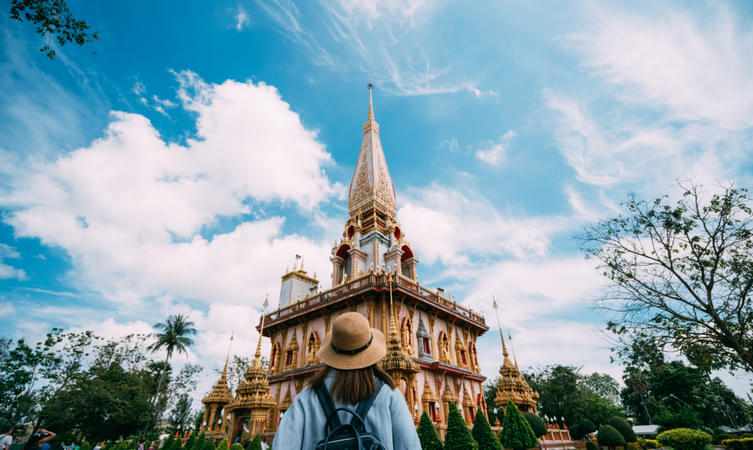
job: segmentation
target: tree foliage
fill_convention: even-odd
[[[444,450],[478,450],[478,445],[473,438],[461,414],[452,401],[449,406],[448,422],[444,446]]]
[[[422,450],[443,450],[443,445],[437,434],[433,424],[425,410],[421,417],[418,425],[417,432]]]
[[[605,424],[600,427],[598,431],[597,437],[600,447],[607,447],[612,449],[618,446],[625,446],[625,439],[619,431],[611,425]]]
[[[503,424],[499,439],[505,449],[522,450],[538,447],[539,443],[530,425],[520,412],[517,407],[512,401],[508,401]]]
[[[245,450],[262,450],[261,439],[260,435],[256,434],[254,437],[248,444]]]
[[[597,427],[591,420],[587,419],[583,419],[578,422],[570,427],[569,429],[571,437],[576,440],[579,440],[584,438],[591,433],[597,431]]]
[[[753,372],[753,306],[750,299],[753,286],[753,215],[747,190],[728,187],[707,197],[696,185],[685,186],[681,200],[671,201],[667,196],[651,201],[644,201],[631,194],[623,205],[624,214],[586,228],[580,239],[586,255],[597,259],[604,274],[611,282],[612,287],[603,298],[603,306],[618,313],[617,320],[609,322],[608,328],[621,338],[621,349],[629,349],[633,340],[649,341],[663,349],[666,345],[680,351],[695,365],[702,368],[743,368]]]
[[[624,419],[620,417],[613,417],[609,419],[608,424],[612,426],[619,431],[624,438],[627,443],[632,442],[636,442],[637,438],[635,434],[632,429],[632,426]]]
[[[498,450],[502,450],[502,447],[499,441],[494,434],[486,417],[482,409],[479,408],[477,411],[471,433],[478,446],[479,449]]]
[[[576,367],[556,365],[547,367],[537,372],[526,374],[526,378],[532,388],[539,393],[539,413],[545,416],[553,417],[558,419],[564,417],[566,425],[571,426],[583,419],[587,418],[596,423],[605,423],[610,417],[624,415],[622,408],[612,397],[619,391],[617,382],[610,375],[600,374],[582,375]]]
[[[43,37],[49,36],[55,39],[61,47],[70,42],[82,45],[99,39],[98,32],[91,32],[90,27],[85,21],[76,19],[68,8],[65,0],[12,0],[10,11],[10,17],[21,22],[28,21],[36,26],[36,32]],[[48,45],[44,45],[40,49],[49,59],[54,59],[56,52]]]
[[[522,414],[528,422],[534,432],[535,436],[538,438],[547,434],[548,430],[547,425],[542,418],[535,414],[531,412],[526,412]]]

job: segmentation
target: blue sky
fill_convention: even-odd
[[[102,40],[81,48],[65,45],[52,62],[37,52],[45,42],[27,25],[0,18],[0,308],[6,335],[36,337],[52,326],[91,328],[108,336],[150,330],[150,325],[173,313],[188,313],[202,331],[189,358],[214,368],[222,362],[231,330],[236,334],[233,353],[251,354],[256,339],[255,324],[266,292],[274,301],[279,293],[279,277],[298,253],[328,287],[330,246],[342,231],[346,214],[346,195],[367,113],[367,82],[374,82],[375,113],[398,198],[400,224],[420,259],[419,277],[423,284],[443,287],[459,301],[485,313],[492,324],[491,296],[497,297],[521,367],[570,364],[619,376],[621,367],[609,364],[609,343],[602,331],[606,316],[591,306],[604,283],[592,263],[583,259],[573,238],[584,225],[613,214],[629,191],[648,197],[677,192],[676,180],[693,180],[711,188],[732,181],[750,187],[753,128],[753,9],[748,2],[523,2],[367,1],[277,2],[69,2],[72,10],[99,32]],[[479,343],[483,366],[484,375],[493,376],[500,363],[496,333],[488,333]],[[725,378],[742,393],[751,379],[730,375]]]

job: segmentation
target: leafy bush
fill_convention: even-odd
[[[258,434],[254,436],[254,437],[247,445],[245,450],[262,450],[261,439],[260,435]]]
[[[537,438],[546,435],[548,431],[547,426],[543,419],[537,415],[531,412],[527,412],[522,414],[526,420],[527,420]]]
[[[226,436],[217,446],[217,449],[220,450],[225,450],[229,448],[229,442]]]
[[[590,440],[586,442],[586,450],[599,450],[599,449],[596,444],[595,444]]]
[[[722,445],[724,445],[727,449],[732,450],[753,450],[753,438],[742,438],[740,439],[726,439],[721,441]]]
[[[585,438],[589,434],[597,431],[597,427],[591,420],[587,419],[582,419],[582,420],[570,427],[570,432],[571,438],[575,440],[579,440]]]
[[[606,424],[599,428],[597,437],[598,441],[600,447],[606,447],[613,448],[619,446],[624,446],[625,442],[625,438],[622,435],[616,428],[610,425]]]
[[[479,449],[488,450],[502,450],[502,446],[495,436],[481,408],[479,408],[476,414],[473,427],[471,432],[472,436],[478,445]]]
[[[451,402],[449,407],[448,422],[444,446],[444,450],[478,450],[478,445],[473,438],[461,414],[456,407],[454,403]]]
[[[92,448],[90,444],[86,441],[82,442],[79,448],[79,450],[92,450]]]
[[[637,442],[627,442],[625,445],[625,449],[623,450],[641,450],[641,448]]]
[[[661,433],[657,436],[657,440],[662,446],[671,447],[677,450],[701,450],[707,445],[711,443],[711,435],[702,431],[685,428],[679,428],[668,430]]]
[[[538,447],[539,443],[530,425],[512,401],[508,401],[503,425],[499,438],[504,448],[519,450],[523,450]]]
[[[244,450],[242,445],[239,443],[234,443],[230,448],[230,450]]]
[[[658,441],[650,439],[646,439],[642,438],[638,437],[640,438],[637,438],[638,445],[643,449],[654,449],[659,447]]]
[[[624,419],[619,417],[613,417],[608,420],[608,424],[616,428],[625,439],[626,442],[636,442],[637,438],[635,434],[632,429],[631,425]]]
[[[417,430],[417,433],[423,450],[443,450],[443,445],[437,434],[434,426],[426,411],[424,411],[421,416]]]

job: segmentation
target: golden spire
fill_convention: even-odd
[[[372,91],[373,85],[370,81],[368,85],[369,91],[369,107],[367,119],[367,123],[371,122],[375,122],[373,110],[373,102]]]
[[[230,351],[232,344],[234,333],[235,332],[231,331],[230,343],[229,343],[227,352],[226,356],[226,360],[225,363],[221,377],[221,379],[226,379]]]
[[[389,335],[385,357],[380,361],[381,367],[396,379],[400,378],[392,374],[407,373],[414,373],[419,370],[418,366],[403,349],[401,345],[400,338],[397,332],[396,323],[397,319],[394,312],[392,293],[393,272],[386,273],[389,286],[390,304],[390,316]]]
[[[385,217],[394,222],[397,209],[396,195],[380,140],[379,133],[379,126],[374,117],[373,102],[373,85],[369,83],[369,107],[367,119],[363,126],[363,137],[350,186],[348,197],[348,209],[350,218],[362,220],[362,233],[367,233],[375,228],[386,234],[386,228],[384,222]]]
[[[493,295],[493,307],[495,310],[498,324],[498,328],[500,336],[503,351],[503,355],[506,362],[508,359],[508,354],[501,326],[501,322],[499,317],[498,306],[496,300],[496,299]]]
[[[263,305],[264,308],[262,313],[261,322],[259,333],[259,335],[255,357],[256,360],[260,360],[261,356],[261,344],[263,333],[263,329],[266,310],[268,306],[268,293],[265,298],[265,301]]]

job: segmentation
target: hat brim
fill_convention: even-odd
[[[365,368],[374,365],[384,357],[386,353],[385,337],[381,331],[371,327],[371,332],[373,336],[372,343],[364,350],[354,355],[348,355],[335,352],[331,345],[332,333],[328,333],[325,337],[318,353],[319,360],[330,367],[343,370],[352,370]]]

